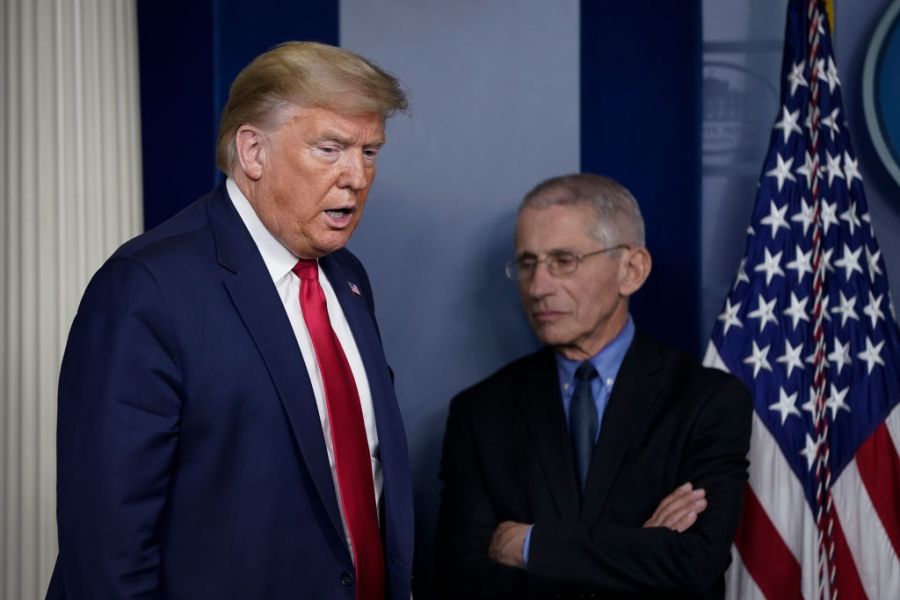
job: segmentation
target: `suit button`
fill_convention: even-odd
[[[348,587],[354,584],[354,577],[351,573],[344,571],[346,572],[341,573],[340,577],[340,581],[343,586]]]

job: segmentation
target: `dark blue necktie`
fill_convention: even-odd
[[[599,374],[590,362],[584,361],[577,369],[575,373],[576,386],[572,397],[569,416],[569,428],[572,444],[575,466],[582,492],[584,491],[597,433],[597,410],[591,387],[591,380]]]

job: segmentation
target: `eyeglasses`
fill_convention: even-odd
[[[525,255],[509,261],[505,264],[504,269],[506,275],[510,280],[517,281],[531,279],[534,275],[538,264],[544,262],[550,275],[560,277],[570,276],[574,274],[581,262],[590,257],[617,250],[631,248],[623,244],[579,255],[568,251],[550,251],[543,259],[533,255]]]

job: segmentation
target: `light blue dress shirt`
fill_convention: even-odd
[[[591,389],[597,410],[597,436],[599,437],[600,428],[609,397],[626,353],[634,337],[635,327],[629,313],[625,327],[614,339],[589,360],[600,375],[591,380]],[[571,403],[575,388],[575,371],[583,361],[569,360],[559,353],[555,353],[559,383],[566,423],[568,424]],[[523,547],[523,558],[527,567],[533,525],[526,535]]]

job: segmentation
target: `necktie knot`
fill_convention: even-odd
[[[587,361],[583,361],[578,367],[575,372],[575,378],[577,382],[585,381],[589,381],[598,376],[598,372],[591,362]]]
[[[301,280],[318,280],[318,272],[317,261],[314,259],[299,259],[297,263],[292,270]]]

